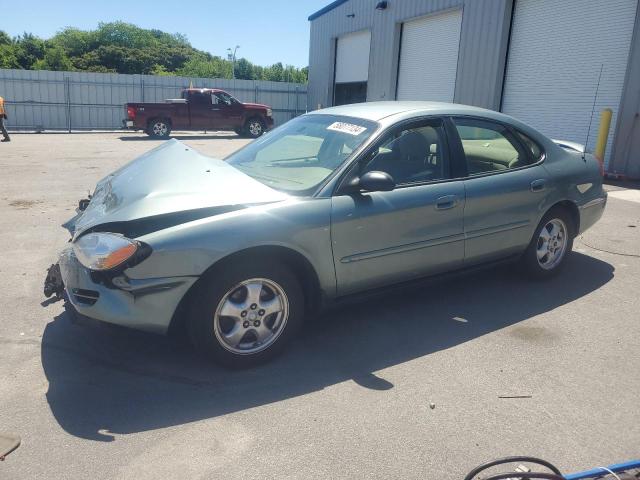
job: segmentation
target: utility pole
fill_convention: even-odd
[[[227,47],[228,55],[228,60],[232,62],[232,78],[235,79],[235,71],[236,51],[241,47],[237,44],[234,49],[228,48]]]

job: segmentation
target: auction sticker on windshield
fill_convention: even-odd
[[[358,125],[342,122],[335,122],[326,128],[329,130],[336,131],[350,134],[356,136],[360,134],[366,130],[366,128]]]

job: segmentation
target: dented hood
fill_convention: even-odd
[[[77,235],[82,232],[98,225],[125,222],[152,217],[159,218],[184,213],[183,218],[192,218],[187,214],[194,211],[208,212],[205,216],[214,215],[218,206],[224,211],[224,207],[243,206],[275,202],[285,200],[288,196],[257,181],[222,161],[202,155],[175,139],[167,142],[136,159],[107,176],[98,183],[87,208],[64,226]]]

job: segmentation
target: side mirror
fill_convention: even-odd
[[[353,178],[346,186],[345,192],[350,193],[354,193],[363,190],[367,192],[386,191],[391,191],[395,189],[396,185],[394,180],[388,173],[380,171],[371,171],[366,173],[359,177]]]

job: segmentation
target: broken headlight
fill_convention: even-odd
[[[76,240],[73,244],[73,248],[75,255],[81,264],[90,270],[99,271],[111,270],[124,264],[135,256],[141,246],[138,242],[127,238],[121,235],[112,233],[89,233]]]

